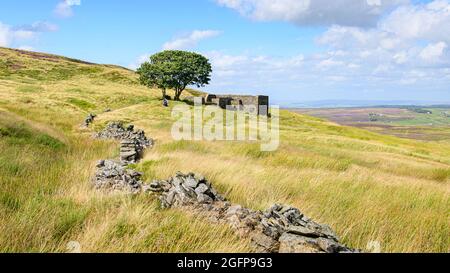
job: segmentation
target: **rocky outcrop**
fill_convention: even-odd
[[[273,252],[288,253],[329,253],[358,252],[341,244],[337,236],[328,226],[319,224],[308,218],[296,208],[288,206],[276,204],[264,212],[251,210],[228,202],[221,196],[203,176],[198,176],[192,173],[188,174],[177,173],[175,177],[161,181],[155,181],[149,185],[143,186],[143,191],[158,193],[163,208],[169,208],[173,207],[190,209],[203,216],[213,222],[229,224],[233,228],[242,236],[250,236],[255,252],[275,253]]]
[[[95,189],[110,191],[118,191],[128,193],[136,194],[141,192],[142,188],[142,183],[141,179],[142,175],[143,174],[131,169],[127,169],[127,165],[123,163],[117,161],[111,160],[102,160],[97,163],[97,168],[93,182]]]

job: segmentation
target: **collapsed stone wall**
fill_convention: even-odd
[[[147,148],[152,147],[154,143],[152,139],[148,139],[145,135],[144,131],[140,130],[134,131],[134,125],[129,125],[128,127],[124,127],[123,123],[119,122],[112,122],[107,125],[105,129],[95,135],[95,138],[100,139],[108,139],[121,140],[120,149],[120,158],[121,162],[129,163],[135,163],[142,157],[143,151]]]
[[[141,158],[134,156],[144,149],[153,145],[153,141],[148,139],[143,131],[134,131],[134,126],[125,127],[120,123],[114,122],[109,124],[104,130],[95,136],[101,139],[116,139],[121,140],[121,160],[102,160],[97,163],[97,168],[93,182],[95,189],[106,191],[116,191],[133,194],[145,193],[158,195],[162,209],[177,208],[186,209],[214,223],[228,224],[242,237],[251,238],[252,248],[259,253],[354,253],[359,251],[348,247],[340,243],[339,239],[329,226],[319,224],[308,218],[296,208],[284,205],[276,204],[264,212],[249,209],[229,202],[215,190],[212,184],[204,177],[193,173],[185,174],[178,172],[175,176],[165,180],[154,181],[148,185],[142,182],[142,174],[128,167],[131,162],[135,162]]]
[[[143,184],[141,178],[143,174],[134,170],[127,168],[127,164],[118,161],[110,160],[101,160],[96,165],[97,169],[93,180],[93,184],[95,189],[102,190],[115,191],[129,193],[133,194],[137,194],[141,192]]]
[[[202,176],[198,176],[192,173],[186,175],[178,172],[175,177],[161,181],[156,181],[142,188],[144,192],[158,193],[162,208],[185,208],[191,210],[215,223],[224,223],[229,225],[241,235],[250,237],[254,251],[262,253],[352,253],[359,252],[340,243],[339,239],[329,226],[319,224],[308,218],[296,208],[284,205],[276,204],[264,212],[252,210],[238,205],[234,205],[229,202],[214,189],[211,183]]]
[[[102,160],[97,163],[97,169],[93,181],[94,188],[103,190],[124,192],[128,193],[137,194],[141,192],[143,184],[141,180],[142,174],[134,170],[128,168],[129,164],[138,162],[141,158],[145,149],[154,146],[154,140],[146,138],[144,131],[140,130],[135,131],[133,124],[125,128],[122,122],[112,122],[107,125],[105,129],[94,135],[95,138],[100,139],[108,139],[121,140],[120,145],[120,160]]]

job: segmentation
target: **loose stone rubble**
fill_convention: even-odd
[[[225,199],[214,190],[209,182],[204,177],[196,176],[192,173],[185,175],[179,172],[175,177],[171,178],[167,181],[155,181],[149,185],[144,187],[144,192],[156,192],[161,193],[160,199],[162,208],[181,207],[189,205],[202,204],[211,204],[218,201],[225,201]]]
[[[95,189],[103,190],[124,192],[133,194],[137,194],[141,192],[142,187],[142,183],[141,179],[142,175],[143,174],[131,169],[127,169],[127,165],[123,163],[111,160],[102,160],[97,163],[97,169],[93,183]]]
[[[202,176],[198,176],[192,173],[186,174],[178,173],[167,181],[156,181],[141,188],[145,192],[153,192],[159,194],[162,208],[188,208],[216,223],[227,223],[242,236],[250,236],[252,240],[252,246],[256,252],[269,253],[346,253],[359,252],[340,244],[337,236],[328,226],[319,224],[308,218],[295,208],[283,205],[276,204],[264,212],[251,210],[237,205],[233,205],[215,191],[211,184]]]

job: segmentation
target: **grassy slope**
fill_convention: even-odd
[[[34,56],[6,49],[0,49],[0,247],[0,251],[65,251],[67,242],[75,240],[80,242],[84,251],[141,251],[164,252],[194,251],[199,252],[230,251],[249,251],[248,242],[239,240],[228,227],[213,225],[176,210],[164,211],[157,210],[157,201],[147,197],[110,196],[91,190],[89,183],[96,160],[118,156],[117,145],[91,140],[91,131],[82,130],[78,127],[89,111],[100,113],[108,107],[114,111],[99,115],[95,126],[99,128],[109,120],[121,120],[134,123],[157,141],[156,147],[146,153],[145,159],[136,167],[145,172],[146,179],[167,178],[179,170],[204,173],[231,201],[261,210],[276,202],[288,203],[300,208],[308,215],[319,221],[330,224],[347,244],[363,249],[370,240],[380,240],[384,251],[422,251],[426,252],[449,251],[449,221],[450,143],[445,141],[428,143],[380,135],[355,128],[344,127],[315,118],[283,111],[281,119],[282,144],[277,152],[269,154],[259,152],[259,145],[254,143],[230,142],[174,142],[169,135],[172,121],[170,110],[160,107],[159,92],[140,87],[133,72],[118,67],[87,64],[53,56]]]

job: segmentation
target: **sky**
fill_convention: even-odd
[[[439,103],[450,103],[450,0],[204,0],[167,0],[163,1],[149,0],[40,0],[2,0],[0,4],[0,46],[57,54],[99,63],[114,64],[135,69],[152,54],[168,49],[176,49],[194,51],[207,56],[213,65],[212,82],[202,90],[214,93],[259,94],[269,95],[273,103],[284,105],[321,100],[340,100],[415,101]]]

